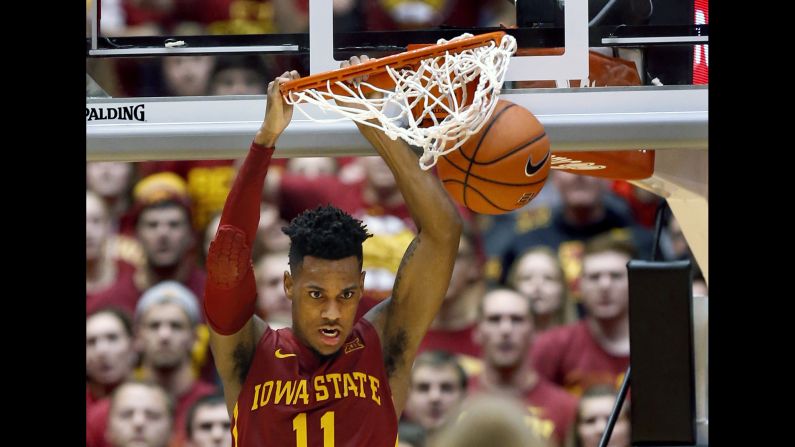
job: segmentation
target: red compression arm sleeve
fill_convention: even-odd
[[[213,329],[223,335],[231,335],[240,330],[254,314],[256,299],[256,287],[251,258],[251,248],[255,239],[259,221],[261,196],[267,171],[274,149],[252,143],[248,154],[235,179],[223,209],[218,231],[209,248],[206,265],[208,274],[205,292],[204,307],[207,320]]]

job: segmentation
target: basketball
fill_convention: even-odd
[[[526,109],[506,100],[499,100],[491,117],[476,134],[472,135],[459,149],[439,158],[437,165],[437,173],[447,191],[455,201],[475,212],[485,214],[502,214],[524,206],[540,192],[549,174],[550,164],[550,143],[543,127],[534,115]]]

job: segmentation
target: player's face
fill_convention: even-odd
[[[190,351],[195,340],[195,335],[188,316],[178,304],[168,302],[151,306],[143,315],[139,324],[139,338],[143,351],[144,361],[152,365],[156,368],[175,368],[190,359]]]
[[[597,396],[595,397],[583,398],[579,406],[579,423],[577,427],[577,434],[581,441],[580,445],[583,447],[597,447],[609,417],[612,411],[615,399],[610,396]],[[608,447],[628,447],[630,444],[629,440],[630,426],[625,410],[621,414],[614,427]]]
[[[497,368],[512,368],[518,366],[526,358],[530,343],[533,327],[529,310],[529,301],[516,292],[505,290],[497,290],[486,294],[483,298],[483,314],[482,319],[478,324],[475,339],[481,346],[487,362]]]
[[[548,315],[557,311],[563,303],[563,294],[564,288],[563,281],[555,260],[545,253],[535,252],[522,257],[517,266],[515,288],[530,299],[533,313],[535,315]]]
[[[114,315],[107,313],[102,313],[89,317],[86,323],[86,367],[88,376],[93,380],[99,383],[109,385],[120,383],[129,373],[132,369],[134,355],[131,337],[127,334],[121,321]]]
[[[131,384],[122,386],[115,398],[110,412],[107,431],[112,445],[119,447],[163,447],[167,445],[171,430],[172,424],[168,413],[166,397],[163,393],[154,388],[138,384]]]
[[[628,281],[626,264],[629,260],[628,256],[620,252],[608,251],[586,256],[583,260],[583,270],[581,282],[582,301],[589,315],[597,319],[607,320],[622,316],[628,311]]]
[[[293,331],[307,345],[322,355],[330,355],[339,350],[352,330],[355,315],[363,291],[364,275],[360,268],[358,258],[352,256],[338,260],[329,260],[306,256],[300,269],[294,276],[286,272],[284,278],[286,296],[293,301],[292,308]]]
[[[168,267],[175,266],[190,247],[193,241],[189,219],[185,210],[178,206],[146,209],[141,215],[138,224],[138,237],[141,242],[149,263],[153,267]]]
[[[406,405],[406,410],[412,419],[426,429],[434,429],[439,427],[444,423],[445,418],[464,397],[464,391],[461,386],[459,377],[454,367],[449,365],[438,367],[427,365],[423,365],[415,368],[412,372],[412,381],[409,395]]]
[[[197,409],[191,422],[192,426],[192,436],[190,440],[191,447],[224,447],[232,445],[232,440],[230,432],[230,419],[225,405],[223,403],[215,405],[203,405]]]

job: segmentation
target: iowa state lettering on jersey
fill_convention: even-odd
[[[253,412],[267,405],[295,405],[300,401],[303,405],[307,405],[332,399],[354,398],[371,400],[381,406],[380,379],[362,372],[353,372],[351,373],[332,373],[314,376],[311,380],[307,379],[285,380],[269,380],[254,386],[253,404],[250,410]]]

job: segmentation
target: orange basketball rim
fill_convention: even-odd
[[[397,54],[375,59],[356,65],[329,71],[286,82],[280,86],[281,93],[286,96],[290,93],[308,90],[326,88],[330,83],[333,94],[345,94],[345,90],[334,84],[367,76],[369,84],[386,89],[394,87],[394,82],[386,72],[387,65],[396,70],[404,68],[417,68],[421,61],[436,56],[442,55],[447,52],[454,53],[459,53],[465,50],[481,47],[493,41],[499,44],[507,33],[501,31],[497,31],[449,41],[443,44],[425,46]]]
[[[407,143],[424,149],[419,161],[421,169],[430,169],[441,156],[458,148],[471,135],[478,132],[493,111],[503,84],[509,61],[516,50],[516,38],[501,31],[474,36],[465,33],[450,40],[440,39],[433,45],[410,49],[405,52],[287,82],[279,86],[286,101],[291,104],[305,103],[333,113],[341,118],[326,119],[309,115],[301,108],[297,109],[309,119],[318,122],[350,119],[360,124],[381,129],[390,139],[403,138]],[[379,91],[380,96],[370,94]]]

